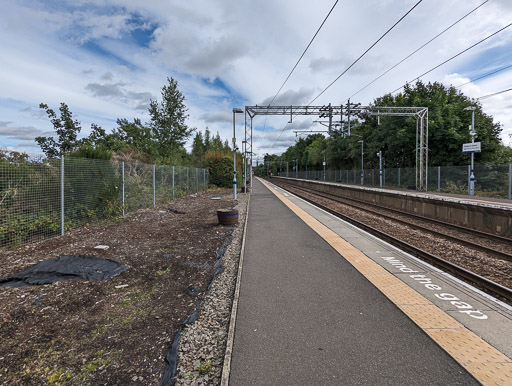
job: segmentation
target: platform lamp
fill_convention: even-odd
[[[238,113],[243,113],[244,111],[240,108],[233,108],[233,156],[234,166],[233,187],[233,197],[235,201],[237,198],[237,190],[236,171],[236,143],[235,122],[235,114]]]
[[[475,180],[474,171],[474,152],[471,152],[471,161],[470,172],[469,191],[469,195],[474,195],[474,184]],[[469,106],[465,108],[464,107],[464,111],[471,111],[472,113],[472,123],[470,128],[470,132],[471,142],[474,143],[474,140],[477,135],[474,125],[474,115],[476,108],[475,106]]]
[[[242,169],[242,173],[243,191],[245,193],[247,193],[247,141],[243,140],[242,143],[243,164]]]
[[[357,142],[361,143],[361,185],[364,185],[364,140],[360,140]]]

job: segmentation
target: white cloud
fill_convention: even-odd
[[[508,92],[480,100],[484,112],[489,115],[493,116],[495,122],[499,122],[502,126],[502,139],[504,144],[512,147],[512,117],[509,112],[512,106],[512,92]],[[472,98],[477,98],[495,93],[506,89],[499,79],[492,78],[479,80],[477,83],[470,83],[460,88],[463,93]],[[456,87],[464,84],[470,81],[470,78],[462,77],[456,73],[446,75],[441,82],[448,86],[452,85]],[[512,77],[512,70],[509,75]]]
[[[111,0],[106,6],[103,0],[79,0],[54,4],[39,0],[7,1],[0,16],[0,47],[2,51],[2,71],[0,75],[0,112],[2,120],[12,122],[9,127],[25,128],[28,137],[30,128],[44,132],[52,128],[37,106],[42,101],[57,109],[60,102],[66,102],[76,118],[82,122],[83,135],[87,135],[90,123],[95,122],[108,129],[113,128],[117,117],[148,119],[146,110],[149,99],[158,97],[168,75],[176,79],[189,107],[188,125],[203,130],[207,124],[213,133],[219,131],[224,140],[232,137],[231,108],[268,103],[284,80],[331,7],[333,2],[312,2],[304,0],[285,0],[264,4],[247,0],[232,2],[218,0],[183,2],[168,0],[145,2],[134,0]],[[340,74],[408,10],[415,4],[414,0],[374,0],[363,2],[344,1],[339,3],[273,104],[307,104]],[[340,103],[395,63],[482,2],[477,0],[455,1],[432,0],[420,4],[411,14],[317,100],[315,104]],[[353,101],[368,104],[375,98],[400,86],[505,25],[512,19],[512,7],[508,0],[493,0],[358,95]],[[425,81],[461,82],[494,66],[494,59],[502,64],[511,62],[512,27],[425,77]],[[279,135],[289,117],[269,117],[263,132],[264,118],[254,118],[256,133],[254,147],[259,152],[279,152],[295,142],[291,124]],[[512,101],[510,93],[481,101],[485,109],[504,125],[503,137],[507,143],[512,127],[508,112]],[[511,82],[512,72],[505,72],[462,88],[472,98],[502,90]],[[0,132],[0,145],[12,146],[18,140]],[[132,37],[133,32],[145,34],[150,43],[140,46]],[[496,58],[486,56],[484,52],[492,48]],[[237,119],[237,133],[244,131]],[[314,123],[312,128],[323,128]]]

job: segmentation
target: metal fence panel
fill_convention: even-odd
[[[37,241],[49,237],[60,234],[60,159],[50,162],[30,164],[22,162],[18,163],[9,161],[1,158],[0,163],[0,247],[13,244],[19,244],[29,241]]]
[[[116,166],[109,161],[102,160],[75,158],[65,158],[64,163],[64,222],[66,231],[94,220],[109,217],[114,217],[122,214],[122,199],[121,195],[122,185],[121,176],[116,170]]]
[[[480,165],[476,164],[474,168],[475,182],[475,195],[479,196],[501,198],[508,198],[508,185],[509,165]]]
[[[65,157],[61,165],[61,159],[45,160],[16,160],[5,157],[0,159],[0,248],[41,240],[58,235],[73,228],[99,219],[118,216],[131,211],[152,207],[154,198],[157,206],[173,200],[173,176],[175,198],[207,189],[209,178],[208,171],[203,169],[190,169],[183,167],[161,166],[148,165],[138,161],[124,162]]]

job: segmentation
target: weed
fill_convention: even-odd
[[[212,364],[211,360],[208,360],[208,361],[197,366],[196,369],[201,374],[205,374],[209,372],[211,370]]]

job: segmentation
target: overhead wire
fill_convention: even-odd
[[[270,103],[266,106],[270,107],[284,86],[285,85],[296,68],[313,42],[316,37],[330,15],[336,6],[339,0],[336,0],[334,4],[331,8],[327,15],[324,19],[309,43],[301,55],[292,69],[279,89],[272,99]]]
[[[358,62],[394,28],[410,13],[424,0],[420,0],[410,9],[396,22],[377,40],[362,54],[333,81],[325,88],[314,98],[309,102],[307,106],[309,106],[334,84],[338,80],[347,72]],[[284,131],[288,125],[288,123],[282,128],[280,133],[278,137],[274,142],[271,147],[272,149],[275,144],[280,138]]]
[[[507,92],[512,91],[512,88],[510,88],[505,90],[504,90],[494,93],[477,98],[475,99],[479,100],[486,99],[503,93]]]
[[[362,54],[348,67],[335,79],[316,96],[308,105],[309,106],[325,92],[346,73],[360,60],[376,45],[392,30],[410,13],[423,1],[420,0],[410,9],[392,26],[376,41]]]
[[[266,107],[270,107],[283,88],[298,65],[311,45],[322,28],[329,17],[336,6],[340,0],[336,0],[335,2],[326,16],[317,30],[307,46],[286,78],[270,102]],[[266,127],[267,119],[268,115],[265,115],[265,119],[262,132],[264,132]],[[272,144],[271,148],[274,146]]]
[[[477,78],[471,80],[467,82],[457,86],[453,86],[456,88],[459,88],[471,83],[497,73],[505,70],[511,67],[512,67],[512,64],[507,66],[492,72],[488,73]]]
[[[431,72],[459,56],[492,37],[501,32],[512,25],[512,23],[509,24],[490,35],[474,44],[462,51],[434,67],[420,75],[414,79],[406,83],[411,83],[417,80],[418,80],[425,75]],[[390,92],[392,94],[406,86],[400,86],[400,87]]]
[[[360,89],[345,100],[345,102],[352,98],[371,85],[388,73],[406,60],[408,59],[426,46],[442,35],[471,14],[491,0],[486,0],[481,4],[476,7],[448,27],[446,28],[407,56],[391,67],[386,71],[376,78]]]

